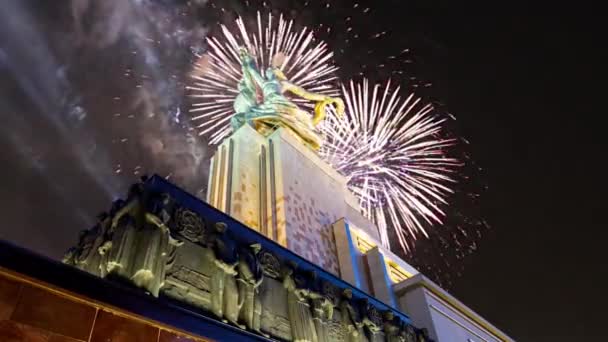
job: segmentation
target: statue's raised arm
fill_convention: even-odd
[[[282,81],[283,92],[289,92],[297,96],[307,100],[316,102],[313,117],[313,125],[316,127],[325,118],[326,112],[326,106],[333,105],[336,107],[336,112],[339,116],[343,115],[345,109],[343,99],[335,98],[317,93],[310,92],[301,87],[298,86],[287,81]]]
[[[242,70],[243,74],[243,80],[246,82],[247,86],[254,89],[256,86],[261,88],[265,80],[257,69],[254,62],[253,58],[249,52],[244,48],[239,48],[239,56]]]

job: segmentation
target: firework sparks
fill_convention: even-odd
[[[437,116],[430,104],[422,105],[421,100],[412,94],[403,100],[399,95],[399,87],[392,90],[389,81],[383,89],[380,85],[370,86],[368,80],[358,84],[351,81],[349,86],[342,86],[342,95],[346,103],[346,115],[342,118],[330,114],[321,127],[327,139],[320,154],[336,169],[347,177],[349,187],[359,198],[364,215],[378,225],[383,245],[389,246],[388,232],[389,226],[394,229],[400,245],[406,252],[412,249],[411,241],[421,234],[428,237],[425,226],[441,223],[445,214],[441,207],[447,204],[447,196],[453,192],[450,186],[455,182],[454,174],[460,164],[459,160],[449,157],[446,151],[455,144],[455,140],[441,137],[444,119]]]
[[[286,21],[281,14],[278,19],[269,14],[265,21],[258,11],[255,28],[250,30],[241,16],[236,21],[237,32],[232,32],[225,25],[221,26],[222,38],[211,37],[206,39],[210,50],[205,54],[200,56],[193,75],[194,84],[188,88],[194,92],[192,96],[198,100],[190,111],[193,115],[193,121],[198,123],[199,134],[209,136],[210,144],[217,144],[231,133],[230,118],[234,112],[233,103],[238,93],[238,82],[243,78],[239,60],[239,48],[244,47],[253,55],[260,70],[264,70],[271,65],[279,67],[291,82],[310,91],[332,96],[338,95],[335,72],[338,68],[331,63],[333,55],[324,42],[315,39],[312,30],[305,28],[295,31],[293,21]],[[293,101],[305,107],[313,106],[294,97]]]

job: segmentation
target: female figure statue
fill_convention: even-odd
[[[238,298],[238,290],[235,277],[238,273],[235,269],[238,264],[238,259],[235,240],[229,234],[225,223],[219,222],[214,225],[214,231],[209,234],[208,247],[205,252],[207,257],[213,266],[210,277],[211,287],[211,310],[215,316],[239,327],[245,329],[243,325],[238,324],[239,307]]]
[[[235,114],[231,120],[233,131],[237,129],[244,124],[250,124],[259,132],[266,135],[276,127],[283,127],[291,132],[304,143],[314,150],[318,150],[322,143],[322,137],[316,131],[316,126],[325,118],[325,106],[334,104],[339,115],[344,112],[344,104],[341,99],[310,92],[289,82],[281,70],[276,67],[271,67],[266,70],[264,78],[255,66],[253,59],[245,49],[241,49],[240,54],[243,78],[239,84],[239,94],[234,103]],[[288,92],[307,100],[316,102],[313,118],[283,94]]]
[[[405,342],[416,342],[416,332],[414,328],[409,324],[407,324],[404,330],[405,332]]]
[[[382,323],[380,315],[377,309],[372,305],[370,305],[367,299],[364,298],[360,300],[359,305],[360,312],[363,314],[362,323],[365,329],[368,334],[369,341],[373,342],[377,342],[384,341],[384,336],[382,333]]]
[[[107,230],[109,223],[109,219],[102,219],[93,228],[81,232],[79,238],[79,242],[78,246],[71,249],[65,256],[64,262],[75,266],[80,269],[101,277],[105,277],[106,273],[106,267],[107,261],[102,252],[105,252],[105,248],[107,241]]]
[[[328,323],[333,319],[334,303],[324,291],[322,280],[318,279],[315,272],[312,275],[312,289],[309,294],[310,299],[312,300],[313,314],[313,321],[316,329],[317,337],[319,342],[329,342],[331,341]]]
[[[387,342],[402,342],[400,335],[400,329],[399,325],[395,322],[396,318],[392,311],[386,311],[384,315],[384,329],[385,337]]]
[[[352,291],[349,289],[345,289],[340,302],[340,309],[343,327],[347,341],[354,342],[363,342],[367,340],[363,330],[363,324],[359,310],[352,304]]]
[[[259,288],[263,280],[263,271],[259,261],[258,254],[261,248],[261,244],[255,244],[239,249],[238,278],[237,280],[239,292],[240,317],[245,324],[249,329],[267,337],[269,336],[261,332],[260,327],[262,311],[262,306],[259,294]]]
[[[292,340],[298,342],[317,342],[318,340],[314,324],[312,319],[312,315],[309,300],[310,290],[299,287],[296,283],[293,269],[290,267],[286,267],[284,271],[284,277],[283,284],[287,292],[288,317],[290,321]]]

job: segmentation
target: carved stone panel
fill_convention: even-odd
[[[281,282],[271,278],[265,278],[264,281],[260,287],[260,296],[262,304],[262,309],[261,330],[274,336],[276,336],[286,340],[291,340],[291,332],[290,323],[288,319],[287,306],[287,293]]]
[[[211,261],[204,257],[205,253],[207,249],[201,246],[194,243],[188,241],[184,241],[182,246],[180,246],[176,253],[174,264],[174,268],[178,269],[180,265],[196,271],[207,276],[210,276],[212,261]]]
[[[210,310],[210,278],[211,262],[205,257],[207,249],[189,241],[184,241],[182,245],[177,250],[174,263],[171,269],[167,273],[165,283],[161,291],[165,296],[175,299],[206,310]]]
[[[203,242],[205,239],[205,226],[204,222],[199,215],[192,211],[184,208],[180,208],[176,210],[175,218],[176,222],[175,226],[178,233],[186,239],[192,242]]]
[[[372,299],[344,297],[344,293],[351,293],[355,290],[340,283],[321,270],[310,271],[310,267],[303,267],[281,253],[277,246],[260,239],[249,239],[237,222],[215,222],[202,218],[198,213],[183,207],[175,209],[175,203],[168,195],[153,193],[142,196],[156,199],[143,206],[135,194],[127,205],[117,201],[109,216],[98,225],[82,235],[78,245],[66,255],[65,262],[100,276],[129,282],[156,297],[160,294],[206,311],[217,319],[258,334],[286,341],[294,340],[315,342],[338,341],[384,341],[405,336],[405,322],[390,309],[384,318]]]
[[[169,297],[206,310],[210,310],[210,292],[206,289],[209,285],[209,277],[206,276],[191,269],[181,266],[176,272],[169,274],[161,291],[164,295]]]
[[[280,274],[281,265],[280,262],[276,256],[270,252],[263,250],[259,254],[259,258],[263,271],[266,276],[271,278],[278,279]]]

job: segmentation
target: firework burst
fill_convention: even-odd
[[[238,93],[238,84],[242,77],[242,73],[239,60],[239,48],[244,47],[253,55],[260,70],[264,70],[271,65],[279,67],[291,82],[310,91],[333,96],[337,95],[338,91],[335,73],[338,68],[331,63],[333,55],[324,42],[316,40],[312,31],[305,28],[296,31],[293,21],[286,21],[281,14],[278,19],[269,14],[265,21],[258,11],[254,29],[250,29],[242,17],[236,19],[236,33],[221,24],[222,38],[207,37],[209,49],[206,54],[200,55],[193,74],[194,84],[188,88],[194,92],[193,97],[197,99],[190,111],[198,127],[198,134],[208,136],[210,144],[217,144],[231,133],[230,118],[234,112],[233,103]],[[294,98],[293,101],[307,108],[313,105]]]
[[[380,85],[370,86],[367,80],[357,84],[351,81],[348,87],[342,85],[342,95],[346,103],[346,115],[340,119],[335,115],[329,115],[321,127],[327,139],[320,153],[332,166],[347,177],[349,187],[359,198],[364,215],[376,223],[380,231],[382,243],[389,247],[388,229],[393,227],[401,247],[406,251],[412,250],[412,240],[421,234],[428,237],[425,227],[441,223],[445,214],[441,207],[447,205],[447,196],[453,192],[450,186],[455,182],[455,172],[460,164],[459,160],[448,156],[449,149],[456,143],[454,139],[441,138],[444,120],[436,115],[431,104],[424,104],[412,94],[403,100],[399,95],[399,87],[392,90],[389,81],[383,89]]]

